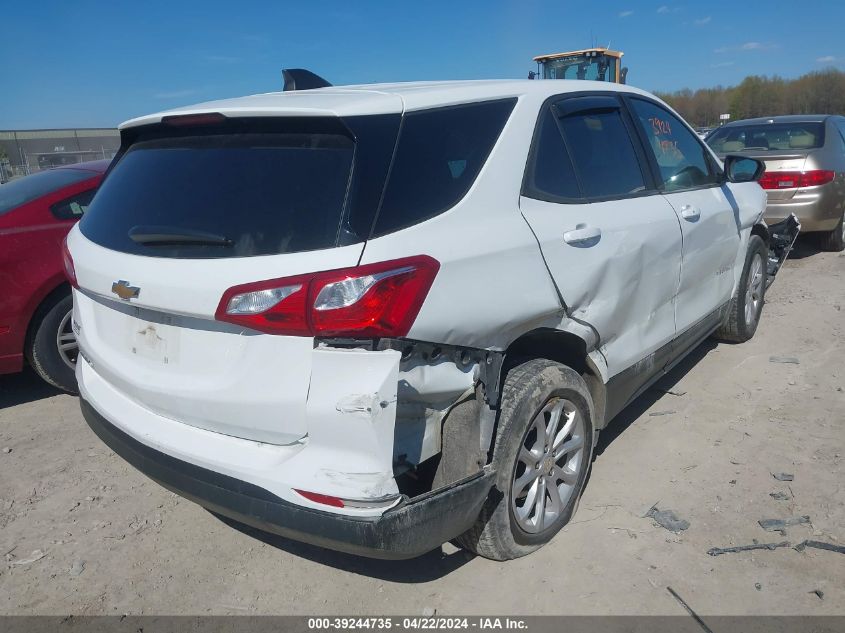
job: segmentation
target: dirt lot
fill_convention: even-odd
[[[473,557],[450,546],[413,561],[387,562],[355,558],[234,527],[152,483],[111,453],[83,423],[76,398],[52,392],[29,373],[0,379],[0,614],[360,614],[394,613],[545,614],[684,614],[665,587],[670,586],[700,614],[845,614],[845,556],[831,551],[782,549],[709,556],[706,550],[719,546],[812,539],[845,544],[845,503],[843,467],[845,437],[845,256],[819,252],[802,243],[772,288],[756,338],[745,345],[705,344],[655,389],[619,417],[601,439],[588,486],[575,521],[539,553],[504,565]],[[689,521],[690,528],[676,535],[641,517],[655,503]],[[807,515],[812,523],[790,527],[786,536],[763,531],[757,520]],[[776,481],[771,473],[793,473],[792,482]],[[771,356],[791,358],[798,362],[773,362]]]

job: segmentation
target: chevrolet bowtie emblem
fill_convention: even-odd
[[[120,280],[112,284],[111,291],[117,295],[121,299],[125,301],[138,297],[140,292],[140,288],[136,286],[131,286],[126,280]]]

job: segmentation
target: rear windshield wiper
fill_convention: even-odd
[[[228,247],[234,244],[232,240],[224,236],[211,233],[178,227],[158,226],[135,226],[129,230],[128,235],[134,242],[145,245],[154,246],[187,245],[210,246],[219,246]]]

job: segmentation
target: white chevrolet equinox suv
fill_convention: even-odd
[[[480,81],[380,84],[281,92],[213,102],[133,119],[121,126],[121,148],[85,217],[66,239],[65,267],[74,288],[73,328],[79,338],[78,380],[82,411],[92,430],[121,457],[162,485],[234,521],[328,548],[382,558],[412,558],[451,540],[485,557],[502,560],[528,554],[550,540],[574,515],[600,432],[622,409],[709,335],[740,343],[754,336],[768,280],[779,263],[774,234],[762,220],[767,198],[756,182],[764,168],[754,159],[730,156],[722,164],[681,118],[659,99],[627,85],[558,81]]]

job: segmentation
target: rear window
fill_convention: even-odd
[[[516,99],[507,99],[413,112],[404,116],[395,157],[381,208],[375,225],[374,236],[380,236],[418,223],[442,213],[457,204],[465,195],[475,180],[502,131],[515,103]]]
[[[706,141],[715,152],[722,154],[746,151],[781,151],[815,149],[822,147],[824,143],[824,124],[820,122],[791,122],[789,123],[779,123],[727,126],[717,130],[707,137]]]
[[[150,256],[200,258],[270,255],[320,249],[336,245],[350,177],[354,145],[349,137],[339,134],[301,133],[238,133],[153,139],[134,143],[109,174],[79,227],[90,240],[117,251]]]
[[[56,191],[64,187],[93,178],[97,175],[89,171],[69,169],[56,169],[43,171],[0,185],[0,215],[26,203]]]
[[[400,114],[337,118],[230,120],[218,126],[173,129],[163,125],[127,132],[138,136],[123,140],[129,148],[115,164],[79,225],[84,236],[111,250],[147,256],[186,258],[214,258],[259,256],[317,250],[355,243],[410,226],[452,208],[471,187],[499,136],[516,100],[506,99],[409,113],[400,122]]]

